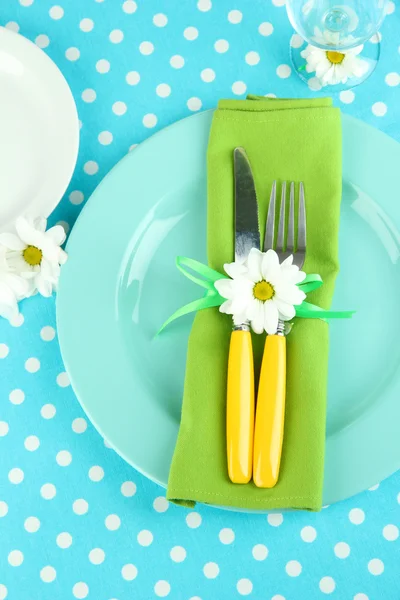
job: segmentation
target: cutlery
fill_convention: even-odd
[[[279,320],[276,334],[267,336],[264,349],[258,389],[254,436],[253,480],[257,487],[266,488],[274,487],[278,480],[280,467],[284,427],[286,384],[286,354],[285,321]],[[299,186],[298,216],[297,225],[297,241],[295,245],[295,185],[293,181],[290,185],[290,197],[287,239],[285,244],[285,224],[286,182],[282,183],[277,239],[275,245],[275,224],[277,211],[276,200],[276,181],[272,187],[266,225],[266,231],[264,245],[264,252],[274,248],[278,255],[280,263],[293,253],[293,264],[300,269],[304,264],[306,248],[306,217],[304,187],[302,182]]]
[[[228,472],[230,480],[234,483],[248,483],[252,477],[253,455],[254,414],[255,406],[253,353],[249,322],[245,322],[233,327],[230,340],[227,381],[227,419],[226,423]],[[260,249],[260,236],[258,218],[258,207],[253,177],[249,161],[244,149],[239,147],[234,149],[235,226],[235,261],[244,261],[252,248]]]

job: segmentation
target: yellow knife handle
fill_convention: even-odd
[[[255,425],[254,444],[253,479],[256,486],[262,488],[273,488],[278,481],[280,466],[284,427],[286,386],[286,338],[282,335],[269,335],[266,339],[259,382]]]
[[[234,483],[244,484],[250,482],[252,475],[254,419],[254,404],[255,400],[254,385],[254,372],[252,342],[250,331],[240,330],[234,330],[231,335],[228,365],[227,390],[227,453],[229,478]]]

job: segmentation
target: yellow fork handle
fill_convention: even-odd
[[[227,388],[227,456],[229,477],[232,482],[244,484],[250,482],[252,475],[254,418],[254,404],[255,400],[254,385],[254,371],[251,335],[249,331],[235,330],[231,335],[228,365]]]
[[[284,429],[286,382],[286,340],[284,336],[276,335],[269,335],[266,339],[261,369],[257,399],[254,441],[253,479],[256,486],[262,488],[272,488],[278,482]]]

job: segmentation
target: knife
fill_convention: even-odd
[[[249,322],[245,322],[239,325],[235,325],[231,334],[228,364],[227,387],[227,420],[226,424],[227,438],[227,450],[228,472],[230,480],[234,483],[248,483],[252,476],[254,421],[255,405],[253,354]],[[260,236],[258,218],[258,207],[254,181],[249,160],[244,149],[239,147],[234,150],[235,218],[235,261],[244,261],[252,248],[260,249]]]

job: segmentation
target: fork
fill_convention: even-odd
[[[285,324],[283,320],[279,320],[276,334],[267,336],[265,344],[259,382],[254,435],[253,474],[253,479],[256,486],[262,488],[273,488],[278,481],[282,448],[285,412],[286,378],[286,351]],[[263,250],[275,249],[278,255],[280,263],[293,253],[293,264],[300,269],[304,264],[306,249],[306,217],[304,187],[303,183],[299,183],[299,192],[297,230],[297,243],[295,243],[295,184],[291,181],[290,188],[290,196],[288,226],[287,236],[285,235],[286,225],[285,217],[286,195],[286,182],[282,183],[277,239],[275,245],[275,223],[277,210],[276,201],[276,181],[272,187],[266,225],[266,230]]]

